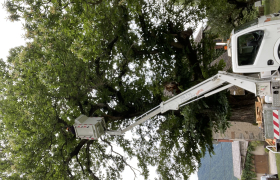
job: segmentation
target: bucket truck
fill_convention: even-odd
[[[170,110],[178,110],[179,108],[192,102],[219,92],[228,88],[234,85],[253,93],[257,96],[266,97],[267,101],[267,104],[264,109],[265,138],[279,139],[279,124],[278,109],[280,109],[280,77],[278,69],[280,65],[280,16],[276,14],[274,15],[268,15],[247,23],[233,30],[227,43],[228,47],[228,55],[232,57],[232,64],[233,72],[242,73],[253,73],[257,72],[261,74],[260,78],[257,78],[230,73],[221,71],[216,75],[179,94],[157,106],[136,119],[134,123],[124,129],[115,131],[106,131],[104,119],[102,118],[93,118],[82,115],[75,120],[74,126],[77,138],[97,140],[104,133],[112,135],[121,135],[138,125],[159,114],[165,113]],[[280,140],[277,140],[275,146],[280,152],[279,143],[280,145]],[[274,125],[278,122],[278,126]]]
[[[227,41],[227,45],[228,55],[232,57],[232,68],[233,72],[240,73],[261,73],[262,77],[268,74],[272,71],[277,70],[280,65],[280,17],[279,13],[275,13],[277,14],[272,14],[263,16],[259,18],[246,23],[238,27],[231,32],[229,40]]]

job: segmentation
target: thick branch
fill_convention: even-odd
[[[228,98],[231,109],[231,114],[230,121],[235,121],[246,122],[255,123],[255,101],[257,100],[255,96],[255,94],[251,93],[244,95],[235,95],[237,96],[230,95]]]
[[[102,56],[106,55],[110,56],[113,48],[118,39],[118,36],[116,36],[107,46],[105,50],[104,48],[104,54],[103,52]],[[94,62],[95,68],[96,73],[99,78],[101,78],[103,74],[103,73],[100,72],[100,63],[101,57],[97,57],[93,62]]]
[[[151,35],[151,34],[148,30],[146,23],[144,19],[144,14],[143,16],[144,12],[143,11],[141,15],[138,15],[141,28],[144,35],[144,37],[145,39]]]
[[[78,158],[78,153],[76,156],[76,159],[80,166],[83,172],[84,175],[85,173],[83,167],[80,162]]]
[[[60,118],[58,116],[57,119],[58,123],[64,124],[64,125],[68,126],[68,123]]]
[[[71,155],[67,158],[66,163],[67,165],[74,156],[78,155],[79,152],[85,143],[89,141],[86,139],[82,139],[80,142],[70,154]]]
[[[245,2],[234,0],[228,0],[226,1],[230,4],[236,5],[235,9],[238,9],[246,7],[251,3]]]
[[[193,68],[194,74],[194,80],[198,80],[202,75],[201,69],[200,69],[198,60],[197,53],[195,49],[193,49],[192,45],[189,39],[193,32],[191,29],[186,30],[188,31],[183,31],[178,34],[178,39],[179,43],[180,43],[186,48],[184,48],[186,52],[185,52],[188,59],[191,67]]]
[[[90,145],[94,142],[92,140],[87,142],[86,153],[87,160],[86,167],[88,172],[91,176],[91,178],[92,176],[94,180],[101,180],[96,176],[95,175],[90,168],[91,164],[90,159],[90,155],[89,151]]]
[[[183,49],[184,47],[181,43],[177,42],[171,42],[170,45],[176,47],[174,48]]]
[[[95,111],[101,108],[110,108],[107,104],[103,103],[101,103],[97,104],[91,105],[91,107],[88,114],[90,116],[92,116]]]
[[[82,114],[85,114],[85,112],[83,108],[83,106],[80,101],[77,101],[80,111]]]
[[[71,179],[73,179],[73,176],[67,164],[67,171],[70,176]]]
[[[100,57],[99,57],[94,60],[95,68],[96,75],[99,77],[101,77],[100,68]]]
[[[107,49],[107,54],[110,55],[111,55],[111,52],[114,45],[117,41],[118,40],[118,36],[117,36],[108,44]]]
[[[123,65],[119,66],[120,72],[118,77],[119,81],[118,85],[121,87],[122,87],[122,78],[127,72],[129,70],[128,65],[128,60],[126,56],[122,53],[125,59],[122,63],[122,64]]]
[[[60,118],[59,118],[57,110],[57,105],[55,102],[54,108],[56,115],[56,116],[58,123],[61,123],[67,126],[68,126],[68,123],[62,119]]]
[[[105,87],[103,88],[107,88],[110,92],[114,94],[114,96],[118,99],[120,103],[123,103],[124,101],[124,99],[119,91],[118,91],[111,86],[107,84],[103,86]]]
[[[87,0],[86,2],[89,4],[93,5],[97,5],[103,2],[101,1],[103,0],[101,0],[94,2],[90,2]]]

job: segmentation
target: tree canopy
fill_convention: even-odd
[[[200,0],[200,6],[205,8],[208,22],[208,26],[212,27],[211,28],[212,33],[217,34],[221,37],[226,39],[228,38],[231,31],[235,28],[242,24],[247,22],[253,19],[256,19],[258,14],[256,10],[253,5],[254,5],[254,1],[252,0],[247,1],[243,0]]]
[[[206,151],[213,152],[212,139],[212,130],[225,130],[228,125],[229,108],[225,91],[187,106],[178,111],[172,111],[153,118],[146,123],[134,129],[135,137],[130,139],[105,135],[97,141],[77,139],[65,129],[72,125],[79,115],[96,116],[104,117],[108,129],[113,130],[122,128],[134,122],[134,118],[149,110],[168,98],[163,95],[164,83],[177,82],[180,90],[184,90],[213,75],[224,66],[222,61],[217,65],[209,66],[215,55],[213,40],[217,35],[210,33],[204,33],[202,41],[195,43],[193,39],[193,32],[201,20],[205,18],[206,6],[198,6],[196,1],[189,0],[177,2],[173,0],[157,1],[83,0],[9,0],[4,4],[10,15],[9,19],[13,21],[24,19],[25,37],[28,41],[25,46],[11,48],[7,62],[0,61],[1,117],[1,155],[0,178],[5,179],[85,179],[121,179],[121,173],[126,166],[133,168],[127,163],[126,158],[136,157],[143,176],[148,180],[149,172],[148,165],[156,166],[159,176],[163,179],[187,179],[196,169]],[[125,157],[114,151],[113,141],[126,153]]]

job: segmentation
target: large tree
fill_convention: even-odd
[[[209,66],[215,55],[213,42],[214,34],[206,34],[200,43],[193,43],[192,34],[199,21],[205,17],[204,8],[200,8],[191,0],[178,3],[174,1],[126,1],[114,0],[110,1],[76,0],[13,0],[5,2],[5,6],[10,14],[9,19],[14,20],[24,19],[25,36],[28,40],[27,45],[11,49],[7,62],[1,61],[0,87],[3,97],[1,101],[1,158],[0,177],[4,179],[84,179],[118,179],[126,166],[132,167],[126,162],[126,158],[115,151],[112,142],[117,143],[129,158],[137,156],[142,175],[147,179],[149,174],[148,165],[157,166],[158,174],[163,179],[186,179],[195,170],[206,150],[213,152],[211,129],[224,130],[228,125],[228,105],[225,93],[220,93],[176,111],[169,112],[153,118],[143,125],[135,128],[136,138],[113,137],[105,135],[97,141],[76,139],[72,134],[66,131],[66,127],[71,126],[79,115],[84,114],[88,116],[100,116],[105,117],[107,128],[112,130],[125,127],[133,122],[133,118],[147,111],[168,98],[163,95],[164,83],[176,81],[182,91],[215,74],[224,65]]]
[[[229,35],[232,30],[240,25],[249,21],[253,19],[257,19],[258,13],[254,7],[254,0],[199,0],[198,5],[205,9],[207,18],[208,25],[211,27],[211,31],[214,33],[219,34],[220,37],[227,39],[229,38]]]

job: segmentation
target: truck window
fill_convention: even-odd
[[[247,33],[238,37],[237,41],[238,59],[238,64],[239,66],[248,65],[252,65],[254,62],[258,52],[260,46],[263,39],[264,31],[262,30],[257,30],[259,31],[255,31],[248,33]]]

